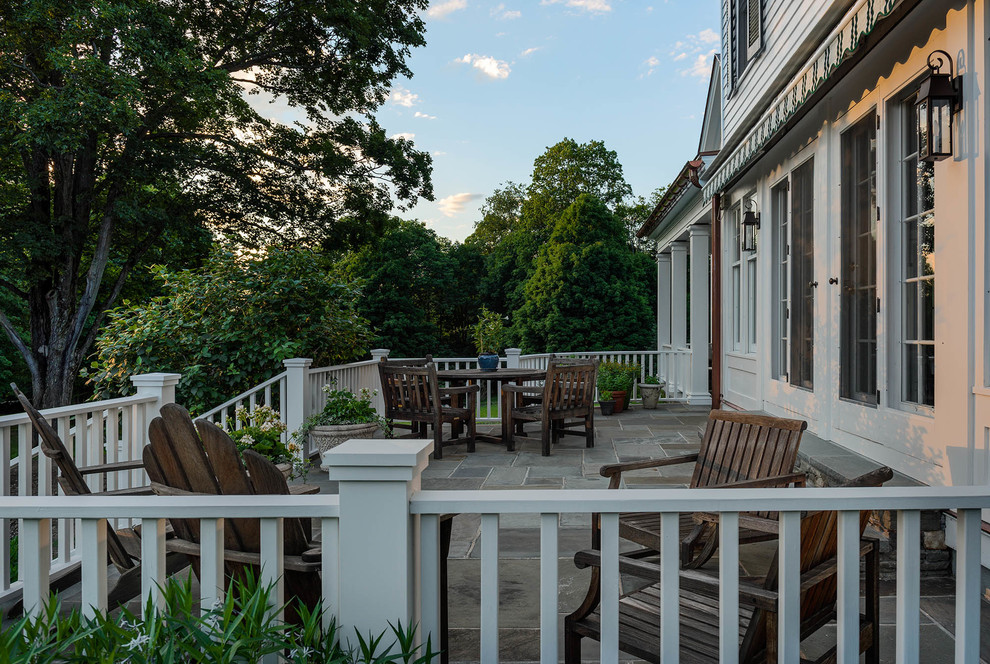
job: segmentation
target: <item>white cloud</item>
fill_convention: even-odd
[[[688,53],[684,52],[680,52],[675,55],[673,59],[675,61],[680,61],[686,58]]]
[[[548,5],[564,3],[568,7],[577,9],[588,12],[597,13],[604,13],[612,10],[609,0],[541,0],[541,5]]]
[[[411,141],[415,138],[415,134],[408,132],[403,132],[394,134],[389,138],[396,139],[403,139]]]
[[[696,36],[699,41],[705,44],[714,44],[720,42],[720,35],[711,29],[704,29]]]
[[[426,119],[433,120],[437,119],[437,116],[431,115],[417,111],[413,114],[415,118],[421,118]]]
[[[477,194],[464,192],[455,194],[441,199],[437,203],[438,208],[446,217],[451,217],[463,211],[467,203],[476,199],[481,198],[481,194]]]
[[[494,79],[504,79],[508,77],[511,72],[510,64],[490,56],[485,56],[474,54],[467,54],[455,61],[458,62],[471,65],[485,75]]]
[[[520,53],[520,57],[526,57],[534,53],[543,47],[532,47],[526,49]]]
[[[441,151],[437,150],[439,151],[435,151],[431,152],[432,156],[443,156],[447,154],[445,151]]]
[[[643,64],[648,68],[644,76],[649,76],[653,74],[656,69],[661,63],[659,59],[655,56],[650,56]]]
[[[681,70],[680,75],[707,78],[711,75],[712,57],[717,53],[717,49],[713,49],[706,53],[698,54],[687,69]]]
[[[446,0],[448,1],[437,4],[430,7],[426,14],[432,18],[443,18],[456,11],[467,8],[467,4],[466,0]]]
[[[395,105],[406,107],[411,107],[419,101],[418,95],[413,93],[401,86],[398,86],[391,91],[388,99]]]
[[[513,20],[521,17],[521,12],[517,10],[507,10],[504,3],[500,3],[490,11],[490,16],[500,20]]]

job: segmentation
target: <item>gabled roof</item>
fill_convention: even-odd
[[[637,237],[642,238],[649,236],[659,227],[670,210],[674,208],[690,185],[700,189],[699,172],[704,163],[701,159],[687,162],[673,182],[669,185],[647,220],[637,232]]]
[[[722,140],[722,105],[720,63],[720,56],[716,54],[713,59],[711,75],[698,150],[698,155],[710,154],[716,152],[721,148]]]

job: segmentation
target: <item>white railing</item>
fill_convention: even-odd
[[[240,394],[218,406],[201,414],[198,418],[210,420],[224,430],[239,429],[243,423],[238,421],[235,414],[239,408],[244,408],[251,413],[257,406],[266,405],[276,410],[283,422],[287,413],[287,370],[250,389]],[[287,431],[283,436],[283,442],[291,435],[292,431]]]
[[[43,410],[43,414],[56,431],[77,467],[141,460],[150,420],[157,414],[158,396],[140,395]],[[0,501],[11,497],[50,496],[62,492],[55,482],[57,470],[51,460],[41,452],[30,421],[26,413],[0,417]],[[12,579],[10,558],[13,516],[0,509],[0,590],[0,599],[21,590],[24,564],[36,558],[38,552],[24,541],[22,529],[17,531],[19,550],[19,575]],[[80,561],[78,524],[68,518],[58,518],[51,533],[50,564],[55,573]],[[96,492],[147,486],[148,480],[143,468],[84,476],[91,491]]]
[[[739,642],[738,522],[742,512],[780,510],[778,613],[780,662],[799,660],[800,547],[802,511],[838,510],[837,607],[838,662],[858,662],[860,598],[859,514],[864,510],[897,510],[897,620],[895,638],[898,658],[910,661],[919,651],[920,595],[920,515],[922,510],[955,509],[959,514],[956,560],[956,661],[979,661],[979,638],[981,509],[990,507],[988,487],[906,487],[838,489],[674,489],[518,491],[416,491],[432,445],[429,441],[347,442],[324,457],[340,487],[340,496],[258,496],[149,497],[122,501],[104,497],[0,497],[0,513],[19,520],[27,547],[44,555],[23,561],[25,606],[34,611],[47,598],[50,519],[81,520],[82,596],[98,610],[106,605],[105,518],[142,520],[144,560],[159,561],[165,545],[162,518],[201,518],[202,532],[221,533],[223,518],[261,518],[263,581],[280,583],[281,519],[295,517],[320,519],[323,527],[321,588],[325,603],[344,628],[377,633],[388,621],[421,624],[419,638],[440,642],[440,526],[441,514],[481,514],[481,557],[480,632],[481,662],[499,660],[499,518],[508,514],[539,514],[541,550],[539,561],[540,650],[542,662],[559,662],[558,621],[559,584],[558,531],[561,514],[601,514],[602,613],[601,662],[618,662],[619,633],[619,513],[658,511],[669,535],[661,545],[660,614],[677,617],[679,588],[678,513],[701,511],[719,513],[720,657],[725,662],[737,661]],[[203,605],[210,606],[220,593],[224,557],[216,546],[221,537],[204,538],[202,568]],[[664,661],[677,661],[678,620],[659,623]],[[165,572],[152,562],[142,569],[143,595],[160,602],[156,589]]]
[[[383,413],[384,405],[381,393],[380,378],[378,368],[378,357],[371,360],[335,366],[309,369],[310,395],[310,402],[307,414],[318,412],[322,410],[326,402],[326,394],[322,389],[329,385],[333,385],[334,389],[347,390],[355,394],[359,393],[363,388],[376,393],[372,398],[372,402],[379,413]]]

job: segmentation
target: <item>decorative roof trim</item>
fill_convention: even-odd
[[[646,221],[636,234],[639,239],[649,236],[660,224],[666,215],[676,204],[690,185],[700,188],[699,173],[704,164],[703,160],[688,161],[678,175],[665,192]]]
[[[880,20],[891,14],[901,0],[861,0],[860,5],[806,64],[754,128],[717,168],[703,188],[703,195],[706,200],[718,193],[743,170],[761,155],[761,151],[773,137],[811,96],[815,93],[845,59],[855,51]]]

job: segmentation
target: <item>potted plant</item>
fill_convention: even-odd
[[[620,400],[625,397],[624,386],[624,381],[622,369],[622,364],[615,362],[603,362],[599,365],[597,381],[597,386],[600,394],[608,392],[610,396],[610,400],[614,401],[614,411],[616,414],[621,412],[621,405]]]
[[[269,405],[262,405],[249,412],[243,405],[235,410],[235,417],[227,423],[228,433],[240,452],[250,449],[266,457],[287,475],[294,474],[301,474],[303,468],[294,466],[302,449],[297,441],[283,442],[282,435],[286,430],[286,425],[280,421],[279,414]]]
[[[297,436],[301,438],[308,435],[313,446],[318,447],[321,455],[321,470],[329,470],[322,463],[322,454],[349,439],[359,439],[372,438],[379,429],[391,436],[391,429],[386,420],[378,414],[371,402],[376,393],[364,388],[356,395],[349,391],[335,389],[336,381],[332,381],[330,385],[324,386],[323,390],[327,396],[325,404],[322,410],[306,419]]]
[[[642,398],[643,408],[652,410],[657,408],[658,400],[662,397],[666,397],[665,391],[659,377],[652,375],[645,376],[644,382],[638,385],[640,394]]]
[[[602,390],[599,395],[599,403],[602,415],[607,416],[612,415],[614,411],[615,402],[610,391],[606,390]]]
[[[477,322],[472,328],[472,332],[479,355],[478,359],[479,369],[483,371],[497,371],[499,364],[499,351],[505,346],[505,330],[503,321],[500,315],[483,306]]]

